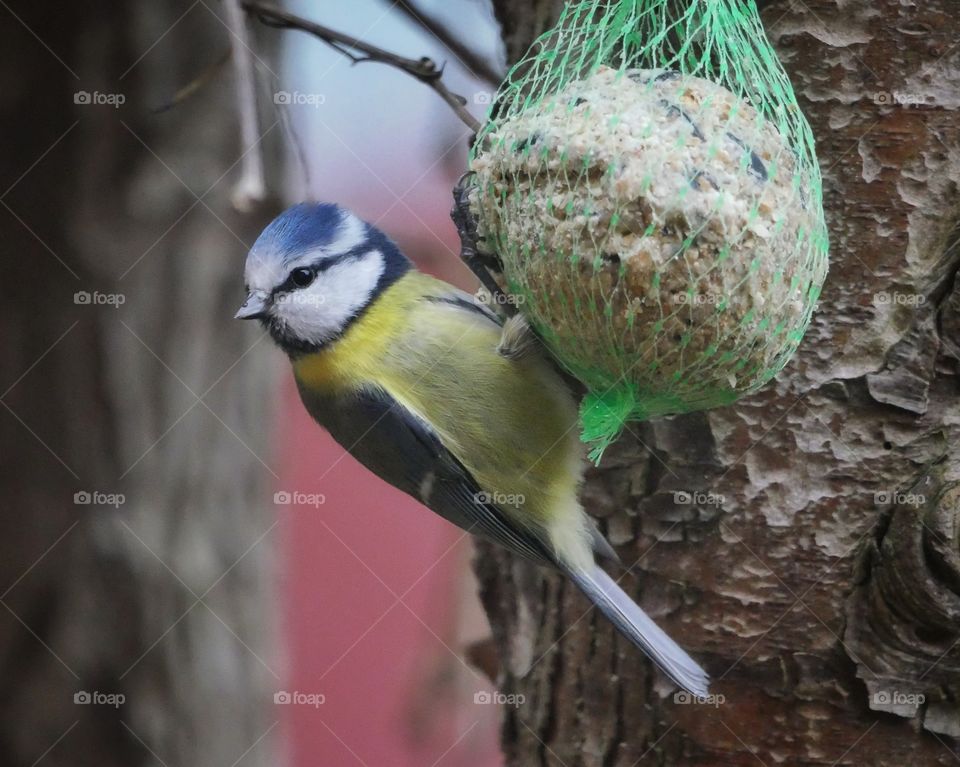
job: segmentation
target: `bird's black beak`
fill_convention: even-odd
[[[265,319],[268,315],[268,301],[269,297],[266,292],[258,290],[252,290],[248,294],[244,302],[235,315],[235,319]]]

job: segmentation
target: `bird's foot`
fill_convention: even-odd
[[[472,183],[473,172],[467,172],[460,178],[453,191],[454,205],[451,211],[451,217],[457,229],[461,244],[460,257],[476,276],[491,296],[493,305],[503,309],[508,314],[513,315],[516,311],[511,302],[507,301],[494,275],[502,274],[502,263],[497,255],[479,250],[478,242],[479,238],[477,218],[470,206],[470,195],[474,187]]]

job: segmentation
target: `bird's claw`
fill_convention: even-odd
[[[478,225],[477,218],[470,207],[470,194],[473,188],[472,179],[475,174],[468,170],[458,181],[453,190],[454,204],[450,215],[457,229],[461,244],[460,257],[476,276],[491,295],[495,306],[499,307],[509,314],[515,313],[515,309],[510,302],[504,300],[504,295],[494,276],[502,273],[502,263],[497,255],[481,251],[478,247]]]

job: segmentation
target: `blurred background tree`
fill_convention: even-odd
[[[1,493],[5,508],[1,563],[0,657],[3,670],[0,764],[15,766],[206,765],[273,765],[270,710],[263,703],[280,678],[272,640],[275,624],[269,567],[276,520],[263,503],[272,480],[264,428],[274,401],[268,366],[244,367],[245,355],[259,336],[234,321],[240,255],[274,211],[267,205],[253,215],[236,214],[229,200],[241,153],[229,67],[221,67],[219,85],[160,114],[150,113],[230,52],[220,4],[193,7],[189,2],[61,3],[39,0],[10,7],[0,31],[6,62],[3,71],[2,237],[3,411],[0,415]],[[96,693],[126,697],[119,707],[82,701]],[[179,44],[154,50],[171,29]],[[264,137],[268,152],[278,135]]]

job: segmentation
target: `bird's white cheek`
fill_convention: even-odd
[[[382,256],[378,251],[372,251],[361,258],[335,265],[321,273],[310,287],[291,292],[274,300],[273,315],[296,337],[309,343],[322,344],[339,335],[349,323],[370,301],[384,267]]]
[[[337,334],[350,315],[345,312],[345,308],[330,287],[318,282],[309,288],[298,290],[277,298],[274,304],[273,313],[276,318],[281,321],[292,334],[303,340],[317,344],[325,342]]]

